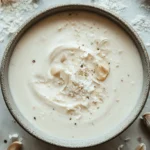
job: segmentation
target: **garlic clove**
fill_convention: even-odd
[[[98,80],[100,81],[104,81],[107,77],[109,73],[109,66],[107,62],[106,62],[102,64],[101,64],[96,67],[96,75]]]
[[[14,142],[9,146],[7,150],[21,150],[22,147],[22,143],[20,141],[16,141]]]
[[[62,70],[62,67],[55,65],[57,66],[53,66],[50,71],[51,74],[56,77],[60,77],[60,74]]]
[[[146,145],[143,143],[139,144],[136,149],[137,150],[146,150]]]
[[[149,129],[150,131],[150,112],[146,112],[148,113],[145,113],[142,117],[145,124]]]

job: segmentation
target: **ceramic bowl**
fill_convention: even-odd
[[[146,50],[142,42],[139,37],[133,29],[124,21],[118,17],[118,16],[103,8],[98,8],[94,6],[84,5],[79,4],[81,5],[73,4],[75,5],[64,5],[51,8],[47,10],[41,12],[30,19],[18,30],[12,39],[9,43],[5,51],[2,62],[1,67],[1,86],[4,99],[8,108],[12,115],[23,128],[29,133],[35,137],[43,141],[60,146],[69,147],[79,148],[80,147],[86,147],[95,145],[103,143],[115,137],[129,127],[134,121],[138,116],[144,106],[148,96],[150,81],[150,73],[149,58]],[[40,130],[34,128],[25,117],[21,114],[14,101],[11,94],[8,81],[8,69],[10,60],[13,52],[16,45],[19,40],[29,28],[37,22],[48,16],[58,13],[66,11],[71,11],[73,10],[79,10],[91,12],[105,17],[115,23],[123,29],[129,36],[132,40],[136,46],[140,55],[142,61],[144,76],[143,88],[139,99],[137,104],[136,109],[133,110],[127,119],[125,119],[123,123],[121,123],[119,127],[106,135],[101,137],[91,137],[91,139],[85,140],[72,140],[70,141],[54,137],[51,137],[42,133],[42,131],[38,131]]]

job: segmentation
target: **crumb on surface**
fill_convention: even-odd
[[[124,147],[124,145],[122,144],[120,145],[119,145],[117,150],[122,150]]]
[[[123,140],[126,142],[128,142],[132,139],[128,137]]]

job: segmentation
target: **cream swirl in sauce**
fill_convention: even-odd
[[[54,48],[49,57],[49,66],[48,75],[44,77],[40,76],[36,76],[36,81],[32,82],[32,87],[36,94],[46,101],[44,102],[56,108],[60,108],[57,110],[66,110],[64,111],[73,115],[82,115],[82,111],[92,111],[92,107],[97,107],[104,102],[105,98],[105,94],[107,93],[106,89],[102,82],[106,79],[108,75],[110,70],[107,58],[106,58],[108,51],[103,45],[107,43],[107,40],[103,40],[101,41],[96,41],[98,49],[94,51],[87,48],[72,44],[73,45],[65,45]],[[47,94],[48,90],[50,94],[51,88],[57,88],[57,90],[49,96]]]

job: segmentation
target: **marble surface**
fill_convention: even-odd
[[[48,7],[60,4],[78,3],[93,4],[91,5],[103,6],[108,8],[111,9],[117,13],[124,19],[131,24],[131,23],[137,16],[138,15],[142,15],[146,16],[147,17],[145,18],[150,20],[150,11],[147,7],[141,7],[141,3],[142,5],[143,6],[150,6],[149,0],[145,1],[139,0],[122,0],[118,1],[116,5],[111,5],[110,1],[115,3],[117,1],[115,0],[60,0],[39,0],[38,3],[39,3],[39,7],[33,13],[33,14]],[[22,136],[23,142],[23,149],[26,150],[63,150],[68,149],[47,144],[35,138],[30,135],[19,126],[14,120],[8,110],[4,102],[1,92],[0,93],[0,150],[6,150],[10,142],[9,139],[9,135],[11,134],[18,133],[21,138]],[[114,139],[110,141],[100,145],[85,149],[94,150],[117,150],[119,145],[124,145],[123,150],[134,150],[136,147],[140,142],[144,142],[146,145],[148,150],[150,149],[150,132],[148,132],[140,119],[140,115],[137,120],[124,132],[120,135]],[[150,54],[150,47],[148,43],[150,43],[150,29],[149,27],[147,31],[143,30],[139,31],[139,34],[145,44],[149,54]],[[0,60],[1,60],[4,50],[10,38],[6,38],[4,42],[0,44]],[[142,113],[150,111],[150,97],[149,97],[144,109]],[[127,143],[125,140],[126,138],[130,138],[130,139]],[[4,143],[4,140],[7,140],[7,143]],[[108,6],[103,4],[107,4],[106,1],[108,2]],[[121,7],[118,10],[117,7]]]

